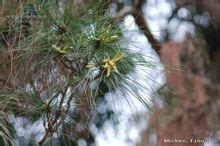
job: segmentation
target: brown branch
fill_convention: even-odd
[[[64,99],[66,95],[68,88],[68,86],[66,86],[62,93],[61,101],[60,101],[58,109],[56,112],[56,115],[53,121],[51,123],[49,120],[48,125],[48,129],[47,127],[46,132],[42,139],[39,141],[39,146],[42,146],[49,136],[54,133],[54,129],[55,129],[60,125],[60,121],[58,124],[58,121],[61,115],[62,105],[64,101]]]
[[[144,17],[141,11],[135,11],[135,13],[133,15],[135,19],[136,24],[137,24],[147,38],[149,42],[152,46],[152,47],[160,57],[161,47],[159,41],[153,36],[149,28],[147,23],[146,22]]]
[[[132,7],[130,6],[126,6],[120,10],[117,14],[118,15],[116,15],[112,18],[117,21],[121,21],[124,17],[128,15],[132,15],[135,11],[136,10]]]
[[[130,15],[132,15],[134,18],[136,23],[140,29],[144,34],[147,38],[149,42],[152,46],[152,47],[160,57],[161,47],[159,41],[153,36],[143,15],[142,9],[143,3],[144,5],[144,0],[137,0],[133,3],[135,4],[131,7],[132,6],[127,6],[123,8],[118,12],[116,16],[113,17],[114,20],[118,21],[122,20],[125,16]]]

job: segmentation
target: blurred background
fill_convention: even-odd
[[[78,131],[77,118],[72,132],[70,131],[72,137],[71,142],[67,142],[67,137],[60,137],[54,133],[45,145],[69,145],[88,146],[92,145],[101,146],[169,146],[173,145],[184,146],[220,146],[220,72],[220,16],[220,2],[217,0],[116,0],[101,0],[100,3],[104,5],[105,15],[110,17],[119,24],[118,27],[123,30],[123,41],[121,41],[121,45],[144,55],[146,59],[151,61],[154,66],[144,68],[137,66],[138,73],[128,74],[128,76],[144,86],[146,90],[139,88],[137,92],[141,94],[149,104],[151,108],[148,108],[133,95],[125,94],[119,88],[112,92],[108,92],[96,99],[96,105],[92,110],[92,114],[87,128],[83,133]],[[19,146],[34,145],[41,139],[45,131],[44,125],[42,117],[36,120],[31,120],[28,118],[14,114],[6,113],[11,115],[6,119],[10,126],[14,127],[12,131],[15,144]],[[36,1],[20,0],[1,0],[0,15],[0,29],[2,33],[4,20],[9,16],[18,11],[18,5],[21,3],[27,4],[27,10],[30,15],[34,15],[34,8]],[[71,9],[71,15],[77,17],[81,17],[79,12],[92,3],[92,0],[55,0],[50,2],[58,6],[61,12],[63,5],[68,4]],[[7,73],[0,68],[0,90],[4,90],[3,83]],[[4,57],[0,51],[0,65],[4,64]],[[2,36],[0,46],[4,45],[4,38]],[[3,138],[0,145],[5,145]],[[67,123],[67,127],[72,125]]]

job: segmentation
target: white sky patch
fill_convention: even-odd
[[[132,31],[138,30],[138,28],[135,23],[134,20],[134,19],[131,15],[127,15],[129,16],[126,16],[124,20],[124,24],[127,30]]]
[[[44,120],[40,119],[33,123],[29,120],[22,117],[16,117],[12,115],[10,118],[10,122],[14,125],[15,128],[16,126],[16,133],[18,136],[23,137],[27,140],[35,139],[35,140],[39,141],[42,137],[45,131],[45,129],[43,125],[43,121]]]

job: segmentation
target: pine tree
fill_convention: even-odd
[[[13,144],[13,136],[14,128],[8,119],[11,116],[23,117],[33,121],[42,120],[45,128],[45,132],[41,140],[36,142],[41,146],[46,143],[50,144],[50,139],[57,139],[65,145],[77,145],[78,139],[82,138],[86,140],[88,144],[94,143],[94,138],[88,128],[97,105],[98,99],[104,100],[103,96],[105,93],[114,91],[119,88],[125,93],[128,92],[136,97],[147,106],[150,106],[143,97],[136,92],[137,88],[145,88],[140,85],[133,79],[128,77],[128,74],[135,72],[136,66],[153,66],[140,54],[132,51],[127,48],[122,47],[123,37],[123,29],[108,15],[106,15],[106,4],[99,0],[95,0],[81,7],[74,1],[68,1],[65,3],[55,3],[52,1],[43,1],[19,2],[13,3],[7,2],[10,11],[4,10],[4,20],[1,24],[1,48],[0,52],[1,58],[1,73],[2,77],[0,94],[1,102],[0,102],[2,134],[1,136],[4,144]],[[4,6],[6,1],[2,1]]]

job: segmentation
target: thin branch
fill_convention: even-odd
[[[136,23],[143,32],[144,34],[147,38],[149,42],[152,46],[152,47],[160,57],[161,47],[160,42],[153,36],[148,26],[148,24],[147,24],[143,15],[142,12],[138,11],[136,11],[133,15],[135,19],[135,21]]]
[[[136,10],[132,7],[130,6],[126,6],[118,12],[117,15],[116,15],[112,18],[117,21],[121,21],[124,17],[128,15],[132,15],[135,11]]]
[[[136,0],[133,6],[127,6],[121,9],[113,18],[114,20],[118,21],[122,20],[125,16],[130,15],[132,15],[134,17],[135,21],[138,26],[142,31],[147,38],[149,42],[152,46],[152,47],[160,57],[161,47],[161,46],[158,40],[153,36],[143,15],[142,9],[143,3],[144,5],[144,0]]]
[[[64,101],[64,99],[66,95],[68,88],[68,87],[67,85],[63,91],[62,90],[62,95],[61,100],[59,104],[58,110],[56,111],[56,115],[53,121],[51,123],[49,120],[48,125],[48,129],[47,127],[46,132],[42,139],[39,141],[39,146],[42,146],[50,135],[54,133],[54,129],[56,129],[60,124],[58,121],[61,115],[62,105]]]

